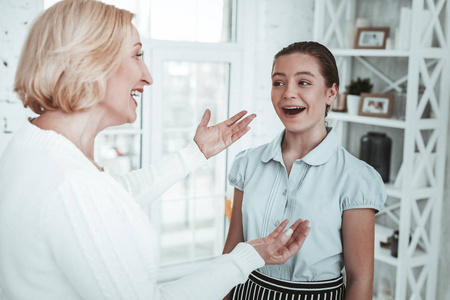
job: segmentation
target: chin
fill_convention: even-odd
[[[132,123],[136,121],[137,117],[137,115],[136,108],[130,108],[128,113],[122,117],[124,117],[124,123]]]
[[[135,114],[131,117],[130,117],[126,123],[134,123],[137,119],[137,115]]]
[[[286,130],[287,131],[295,133],[300,133],[304,132],[307,128],[308,127],[304,125],[306,124],[301,124],[283,123],[284,126]]]
[[[133,116],[123,116],[119,119],[115,119],[117,120],[111,125],[109,126],[118,126],[126,124],[135,122],[137,118],[137,116],[135,115]]]

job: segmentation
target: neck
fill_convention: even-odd
[[[33,119],[33,124],[42,129],[47,130],[52,130],[62,135],[72,142],[77,147],[81,150],[83,154],[95,164],[94,159],[94,144],[95,138],[99,132],[103,130],[107,126],[102,126],[101,121],[93,108],[82,112],[66,113],[59,111],[47,111],[34,120]]]
[[[326,126],[324,126],[317,130],[310,130],[303,132],[294,132],[286,130],[284,138],[281,145],[283,156],[288,156],[294,159],[299,159],[305,156],[319,144],[323,141],[327,134]]]

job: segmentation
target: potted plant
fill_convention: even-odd
[[[347,98],[346,96],[347,104],[347,112],[350,114],[356,115],[358,112],[360,97],[361,93],[369,93],[372,91],[373,85],[370,80],[370,78],[366,78],[362,79],[359,77],[355,80],[351,80],[349,85],[346,86],[346,90]]]

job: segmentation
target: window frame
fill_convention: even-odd
[[[164,61],[173,60],[196,62],[215,62],[226,63],[230,64],[228,103],[228,117],[244,109],[251,112],[251,98],[253,86],[253,78],[251,70],[253,65],[253,59],[251,33],[248,29],[252,27],[254,20],[252,15],[253,1],[241,1],[233,0],[235,13],[232,29],[234,41],[226,43],[211,43],[157,40],[150,37],[141,37],[145,54],[144,59],[152,75],[155,84],[147,88],[143,95],[142,126],[143,130],[142,147],[142,162],[144,166],[157,161],[162,157],[161,148],[151,146],[156,145],[162,140],[163,130],[161,116],[163,112],[161,102],[163,91],[162,77]],[[187,274],[209,262],[211,258],[194,262],[189,262],[158,268],[158,283],[174,280]],[[226,159],[226,171],[227,173],[236,154],[250,145],[250,138],[240,140],[232,147],[225,151]],[[160,201],[155,201],[149,207],[148,215],[154,228],[159,232],[161,222],[159,214],[160,210]],[[229,224],[223,212],[223,233],[220,238],[224,243]],[[230,187],[227,183],[223,196],[230,199]]]

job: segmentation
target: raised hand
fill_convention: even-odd
[[[261,238],[250,241],[247,243],[251,244],[264,260],[266,265],[283,264],[296,253],[300,250],[307,236],[311,229],[309,226],[309,221],[300,219],[295,222],[290,228],[285,231],[283,231],[289,221],[286,219],[270,234],[266,237]]]
[[[200,123],[197,128],[194,140],[203,154],[204,154],[207,159],[221,152],[240,138],[250,130],[249,124],[256,116],[255,114],[251,114],[243,119],[242,118],[248,111],[242,111],[230,118],[216,125],[208,127],[211,115],[210,109],[207,109],[204,114]]]

